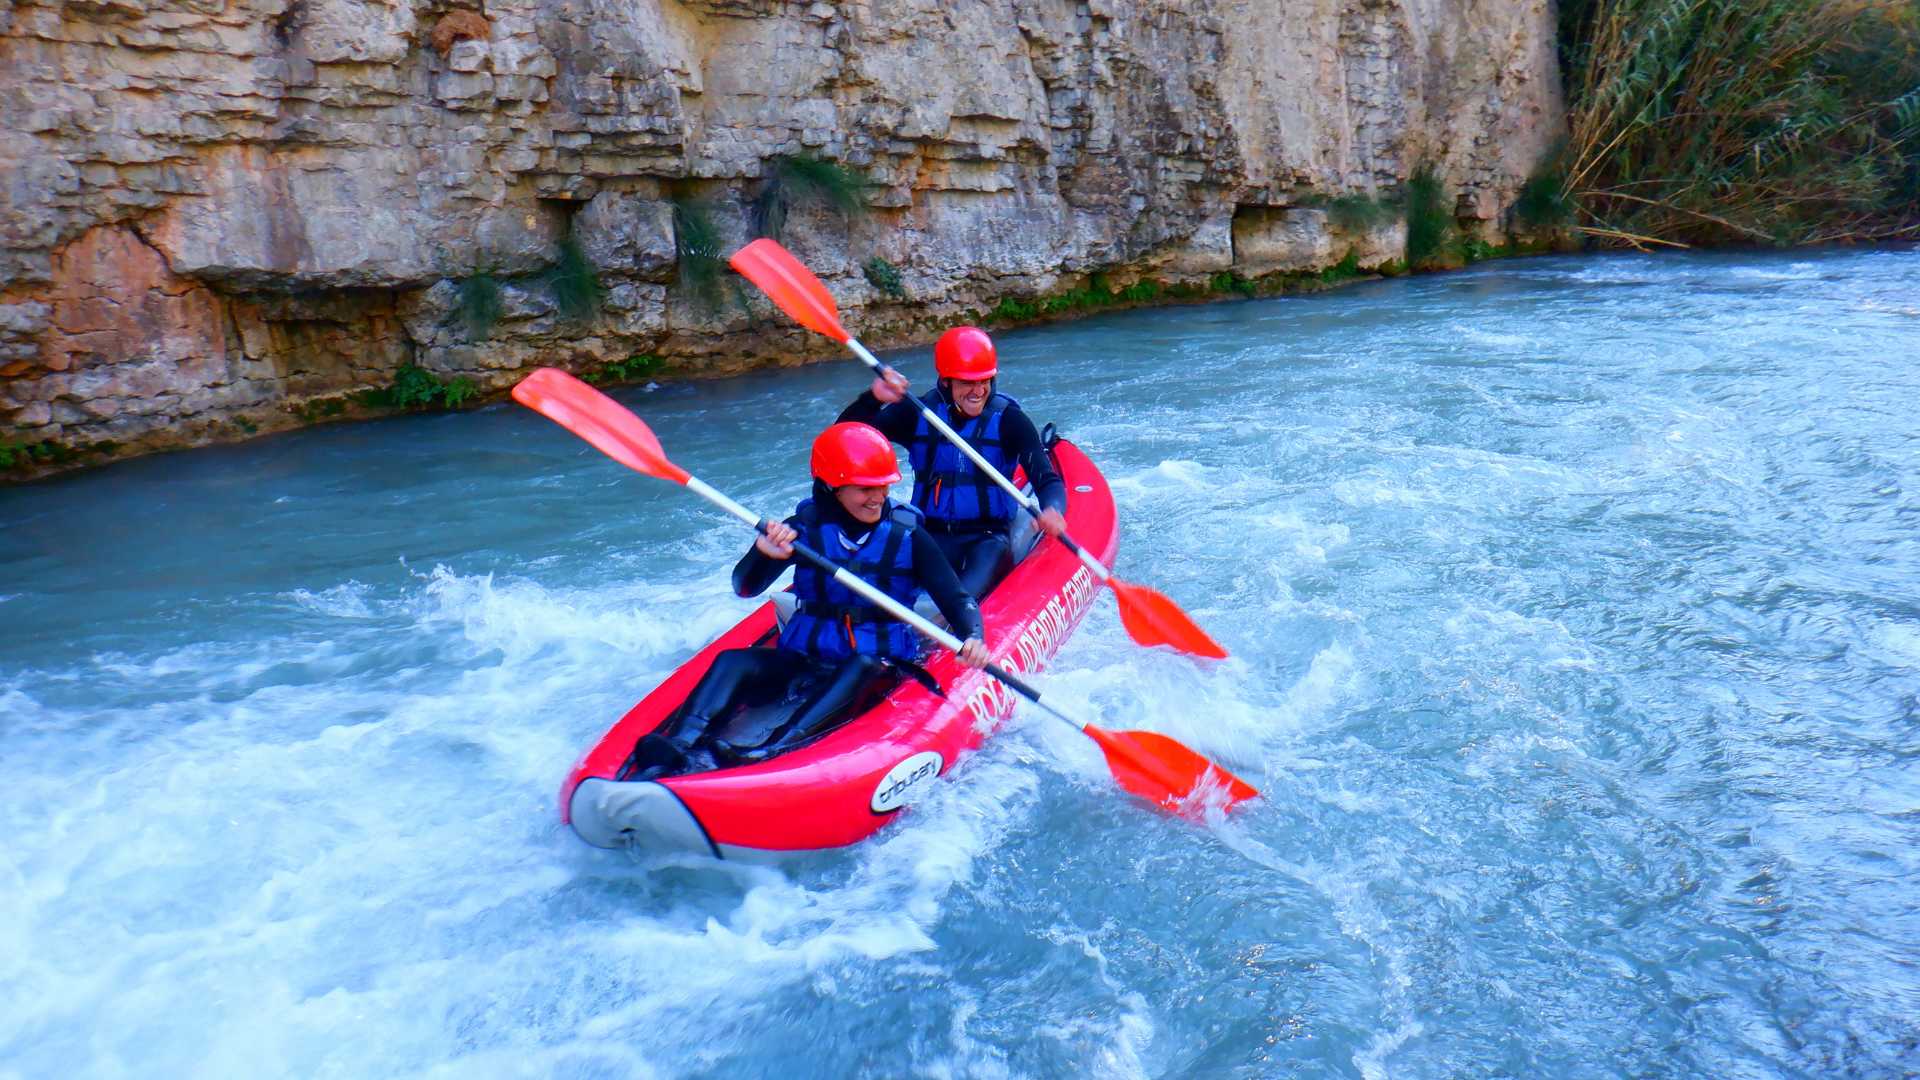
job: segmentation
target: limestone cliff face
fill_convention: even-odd
[[[1144,275],[1171,281],[1230,270],[1247,276],[1398,256],[1399,225],[1343,234],[1323,207],[1328,196],[1389,193],[1425,162],[1458,194],[1461,223],[1490,236],[1562,124],[1546,0],[390,0],[0,0],[0,419],[13,443],[115,441],[128,450],[209,441],[296,423],[301,403],[387,383],[406,362],[498,389],[534,363],[586,368],[648,352],[700,371],[823,353],[778,317],[702,305],[677,282],[674,200],[706,206],[727,250],[749,237],[749,207],[774,159],[801,155],[848,163],[874,180],[873,213],[851,222],[823,209],[796,208],[784,238],[824,278],[869,341],[924,339],[958,311],[1066,288],[1101,270],[1118,285]],[[563,319],[539,276],[573,236],[608,290],[597,319]],[[503,319],[480,341],[456,314],[458,281],[484,271],[503,283]],[[860,270],[876,255],[898,268],[905,298],[886,296]]]

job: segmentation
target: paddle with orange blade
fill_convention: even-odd
[[[1228,807],[1259,794],[1253,787],[1172,738],[1146,731],[1107,731],[1075,718],[1042,701],[1038,690],[993,663],[982,670],[1049,714],[1080,729],[1099,745],[1119,786],[1159,807],[1193,817],[1210,805]],[[643,474],[682,485],[764,534],[768,522],[670,461],[656,436],[637,415],[590,386],[557,369],[542,368],[527,376],[511,391],[514,399],[550,418],[622,464]],[[793,544],[795,554],[944,647],[957,651],[963,642],[865,581],[803,545]]]
[[[836,304],[822,282],[779,243],[764,237],[741,248],[728,260],[735,270],[755,283],[776,305],[807,328],[842,343],[876,373],[884,377],[893,370],[864,347],[841,323]],[[1193,655],[1223,660],[1229,654],[1166,595],[1150,588],[1122,581],[1068,535],[1057,538],[1114,592],[1123,626],[1134,641],[1145,646],[1166,645]],[[937,430],[1036,519],[1042,511],[1038,501],[1018,488],[923,402],[908,396],[930,426]]]

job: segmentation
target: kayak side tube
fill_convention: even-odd
[[[706,851],[718,857],[722,854],[696,818],[672,790],[656,782],[624,782],[590,776],[575,786],[567,808],[574,831],[590,844],[607,848],[635,846],[650,850]]]

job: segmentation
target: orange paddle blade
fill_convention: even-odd
[[[761,238],[733,253],[728,263],[763,291],[776,305],[808,329],[845,343],[852,337],[840,322],[835,302],[823,283],[780,244],[770,238]]]
[[[514,399],[548,417],[624,465],[648,475],[684,485],[690,476],[667,458],[658,439],[638,416],[591,386],[558,369],[540,368],[519,382],[511,391]]]
[[[1177,741],[1157,733],[1141,731],[1112,732],[1089,725],[1083,729],[1101,748],[1118,785],[1124,790],[1182,816],[1196,817],[1209,805],[1216,803],[1224,810],[1258,795],[1258,791],[1231,773]]]
[[[1229,654],[1168,597],[1148,587],[1127,583],[1111,577],[1108,582],[1117,600],[1122,623],[1130,637],[1139,644],[1149,646],[1165,644],[1183,652],[1207,658],[1224,659]]]

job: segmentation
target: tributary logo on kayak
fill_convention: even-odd
[[[882,777],[873,794],[870,805],[874,813],[887,813],[903,806],[916,787],[938,776],[944,764],[943,755],[933,751],[923,751],[899,762]]]

